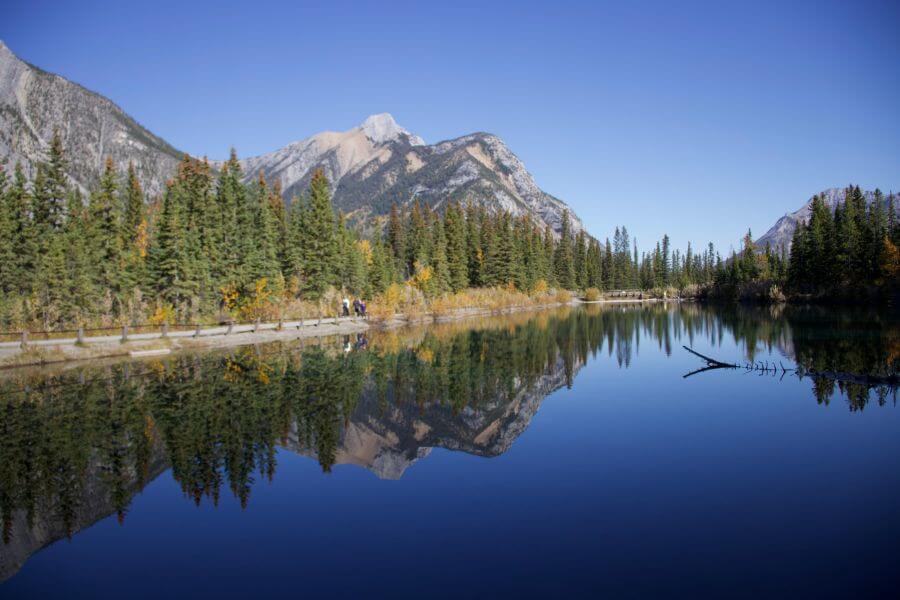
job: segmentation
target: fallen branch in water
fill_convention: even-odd
[[[737,368],[738,365],[729,363],[725,363],[704,355],[686,346],[683,346],[684,349],[706,361],[709,367],[716,368]]]
[[[777,364],[766,361],[745,364],[746,372],[758,372],[762,375],[771,373],[774,377],[780,370],[783,378],[786,373],[793,372],[801,379],[806,376],[815,379],[824,379],[842,383],[850,383],[870,387],[886,386],[895,390],[900,384],[900,376],[895,373],[887,376],[871,375],[861,375],[853,373],[836,371],[818,371],[813,369],[795,368],[785,368],[782,363]],[[711,370],[727,368],[728,369],[737,369],[740,365],[722,362],[702,354],[684,345],[684,349],[705,361],[708,366],[685,374],[683,378]]]

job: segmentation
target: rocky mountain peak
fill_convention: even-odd
[[[270,183],[280,182],[286,202],[305,193],[315,169],[322,169],[332,185],[334,205],[355,225],[372,232],[382,225],[394,202],[404,209],[416,200],[439,211],[449,202],[480,204],[490,212],[505,210],[516,216],[527,213],[539,223],[559,232],[563,213],[569,211],[574,232],[584,227],[564,202],[541,190],[518,157],[495,135],[476,133],[430,145],[397,123],[391,113],[377,113],[366,118],[362,124],[344,132],[325,131],[266,154],[241,160],[248,180],[261,173]],[[33,176],[37,165],[46,158],[46,149],[55,131],[59,131],[69,163],[69,178],[85,192],[96,184],[106,159],[110,157],[121,172],[133,162],[145,192],[151,197],[161,195],[183,154],[136,122],[109,100],[59,76],[40,70],[19,59],[0,42],[0,164],[11,166],[21,162],[28,176]],[[213,160],[213,169],[222,164]]]
[[[407,137],[411,145],[415,146],[424,145],[424,141],[419,137],[412,134],[397,123],[391,114],[387,113],[380,113],[369,116],[360,127],[368,139],[377,144],[387,143],[398,140],[403,136]]]

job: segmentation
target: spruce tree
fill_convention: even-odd
[[[251,293],[255,291],[257,283],[266,280],[270,291],[280,292],[283,288],[283,279],[281,273],[281,266],[278,255],[278,226],[269,191],[263,176],[260,171],[251,195],[254,203],[254,214],[253,224],[245,234],[253,239],[253,244],[248,250],[246,271],[247,277],[244,282],[245,293]]]
[[[121,275],[124,265],[122,260],[123,254],[123,241],[119,200],[117,193],[118,186],[117,182],[118,176],[111,158],[107,158],[98,189],[90,196],[89,211],[91,226],[91,254],[94,261],[94,285],[101,293],[110,297],[112,311],[118,311],[121,298]],[[70,221],[77,221],[77,215],[70,215]]]
[[[468,284],[473,287],[478,287],[483,285],[482,277],[483,259],[484,255],[482,245],[482,222],[483,212],[479,211],[474,204],[470,202],[466,208],[466,234],[467,250]]]
[[[387,241],[389,246],[398,265],[402,271],[406,271],[407,259],[407,250],[405,226],[396,203],[394,202],[391,206],[387,234]]]
[[[21,165],[17,163],[10,183],[6,193],[5,205],[9,220],[8,231],[10,248],[15,252],[12,262],[5,267],[5,284],[11,292],[26,297],[32,290],[40,255],[39,242],[36,229],[31,222],[31,210],[32,202],[27,189],[27,180]]]
[[[431,288],[433,292],[439,294],[448,291],[451,287],[451,278],[447,255],[447,243],[442,220],[439,218],[435,218],[432,223],[431,232],[431,252],[430,265],[433,271]]]
[[[335,285],[338,271],[338,242],[334,211],[332,207],[328,181],[322,169],[317,169],[314,173],[310,184],[309,195],[306,205],[301,213],[299,244],[301,255],[301,286],[306,296],[312,299],[318,299],[330,285]]]
[[[4,311],[3,299],[8,298],[15,288],[16,284],[14,277],[16,258],[16,253],[13,244],[15,216],[9,201],[8,184],[8,176],[0,163],[0,311]],[[0,312],[0,318],[5,316]]]
[[[175,181],[168,185],[163,199],[161,211],[156,228],[156,234],[150,246],[149,259],[150,272],[154,290],[159,298],[173,306],[183,317],[188,314],[190,300],[196,291],[192,281],[188,250],[186,246],[187,233],[186,228],[186,209],[184,205],[183,190]]]
[[[448,206],[445,215],[445,229],[449,278],[449,284],[452,291],[457,292],[465,289],[468,285],[468,272],[467,239],[466,224],[461,210],[455,203]]]
[[[556,250],[556,254],[554,258],[554,264],[555,278],[559,286],[565,289],[574,289],[576,285],[575,269],[573,253],[573,243],[570,228],[570,222],[568,212],[564,211],[562,220],[560,238]]]

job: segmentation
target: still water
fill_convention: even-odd
[[[317,597],[686,596],[895,596],[900,582],[900,421],[895,384],[900,362],[900,320],[892,313],[810,309],[723,309],[671,306],[568,309],[314,341],[270,344],[149,361],[0,375],[0,506],[4,533],[0,551],[0,597],[130,597],[302,595]],[[682,345],[741,368],[695,371],[707,365]],[[747,362],[779,365],[777,371],[747,371]]]

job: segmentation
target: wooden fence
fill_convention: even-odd
[[[330,324],[365,321],[367,317],[341,316],[323,317],[309,319],[285,320],[264,323],[258,319],[252,322],[233,322],[213,324],[190,323],[176,324],[129,324],[110,327],[65,329],[42,331],[32,331],[28,330],[0,332],[0,347],[12,347],[47,346],[73,344],[120,342],[172,338],[203,337],[265,331],[277,331]]]

